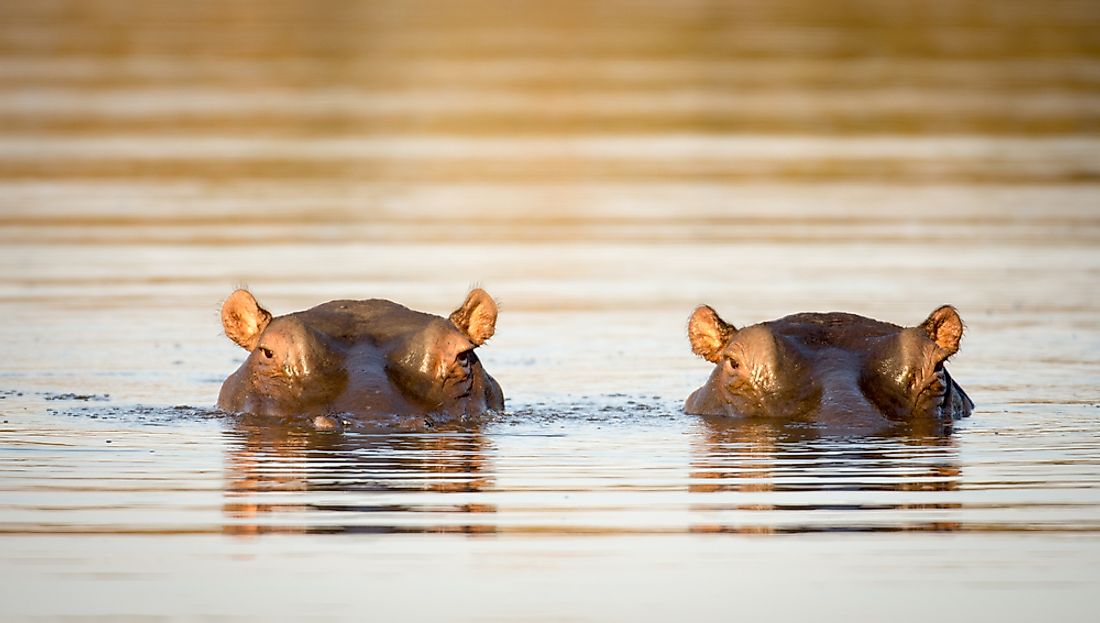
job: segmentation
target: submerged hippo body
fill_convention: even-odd
[[[716,365],[707,382],[686,400],[685,411],[692,414],[803,420],[849,429],[874,427],[896,423],[937,422],[948,427],[953,420],[969,415],[974,404],[943,367],[946,360],[958,350],[964,326],[953,306],[940,307],[918,326],[908,328],[848,313],[803,313],[739,329],[723,321],[711,307],[701,306],[692,314],[688,330],[693,352]]]
[[[386,300],[337,300],[303,311],[273,318],[247,290],[236,290],[224,303],[221,316],[226,336],[250,352],[246,360],[222,385],[217,406],[224,411],[283,417],[304,416],[321,419],[382,416],[437,416],[459,418],[503,409],[504,396],[498,384],[483,368],[474,350],[494,334],[498,307],[485,291],[476,288],[449,318],[418,312]]]

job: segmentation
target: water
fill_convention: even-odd
[[[0,9],[0,567],[0,615],[6,620],[284,619],[639,620],[731,617],[929,620],[1092,620],[1100,566],[1100,137],[1100,72],[1096,7],[1089,3],[939,2],[919,11],[889,1],[823,6],[809,2],[524,4],[505,10],[482,3],[286,3],[6,3]],[[418,433],[320,433],[212,412],[220,382],[244,355],[220,333],[217,308],[232,288],[245,283],[277,315],[335,298],[382,297],[445,315],[475,282],[501,300],[499,329],[480,357],[508,395],[508,412],[477,428]],[[710,369],[690,353],[684,329],[692,307],[705,301],[738,326],[801,311],[843,310],[913,325],[943,302],[958,306],[968,330],[950,370],[979,406],[950,436],[843,437],[685,416],[679,407]]]

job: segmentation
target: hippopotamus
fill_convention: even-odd
[[[387,300],[334,300],[306,310],[275,317],[260,305],[249,291],[238,288],[222,305],[221,318],[225,335],[250,353],[242,364],[223,382],[217,404],[222,411],[267,416],[312,418],[318,428],[331,428],[352,420],[362,421],[386,416],[428,418],[423,421],[456,421],[504,409],[504,397],[500,386],[485,370],[474,350],[493,336],[498,312],[496,303],[482,288],[472,290],[462,304],[446,318],[417,311]]]
[[[975,405],[943,366],[958,350],[964,326],[954,306],[940,306],[918,326],[905,327],[849,313],[801,313],[739,329],[723,320],[709,305],[697,307],[689,320],[688,335],[693,353],[716,365],[706,383],[689,396],[683,409],[689,414],[810,421],[820,426],[850,430],[889,426],[896,423],[937,422],[949,427],[954,420],[969,415]]]

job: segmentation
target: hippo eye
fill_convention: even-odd
[[[725,363],[728,370],[732,372],[738,370],[740,367],[740,363],[735,359],[731,357],[727,357],[725,360]]]
[[[274,358],[273,357],[273,351],[269,349],[264,347],[260,347],[259,349],[264,356],[268,359]]]
[[[468,367],[471,363],[473,355],[472,350],[467,350],[459,353],[456,357],[456,363],[464,367]]]

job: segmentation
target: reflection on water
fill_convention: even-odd
[[[829,438],[810,427],[706,417],[693,459],[690,491],[707,494],[710,501],[693,506],[698,512],[723,519],[723,523],[692,525],[692,531],[757,533],[835,531],[950,531],[962,528],[957,513],[929,512],[963,508],[961,504],[932,493],[958,491],[961,475],[960,459],[952,437],[900,431],[893,435],[862,438]],[[741,494],[732,496],[712,495],[726,492]]]
[[[270,423],[245,417],[228,432],[225,496],[226,533],[248,535],[277,532],[346,533],[448,532],[491,533],[495,526],[479,520],[476,514],[496,512],[492,504],[478,503],[478,493],[493,488],[492,471],[486,469],[487,439],[476,429],[403,434],[319,433],[306,427],[274,426]]]
[[[171,487],[172,457],[158,457],[112,478],[110,468],[98,476],[99,487],[84,488],[82,478],[63,476],[79,468],[84,452],[40,454],[56,475],[48,488],[36,482],[33,472],[9,471],[9,484],[24,482],[27,501],[8,508],[5,532],[129,533],[146,531],[145,525],[170,525],[175,533],[219,533],[236,536],[271,534],[632,534],[926,532],[1100,532],[1094,463],[1086,447],[1079,458],[1036,449],[1029,458],[997,430],[939,434],[900,430],[868,436],[838,436],[804,425],[685,416],[642,398],[619,395],[594,403],[528,407],[480,427],[404,433],[316,432],[307,423],[278,425],[245,417],[223,421],[221,435],[202,442],[224,451],[224,464],[208,491],[221,493],[216,507],[187,504],[146,508],[129,496],[149,490],[148,478],[133,482],[132,477],[159,464],[161,487]],[[87,508],[52,526],[34,526],[29,520],[45,509],[29,502],[51,491],[66,491]],[[163,412],[150,421],[162,427],[180,415]],[[136,524],[130,514],[140,509],[147,518]],[[16,447],[7,452],[13,458],[27,452]],[[965,454],[960,447],[960,434],[970,447]]]

